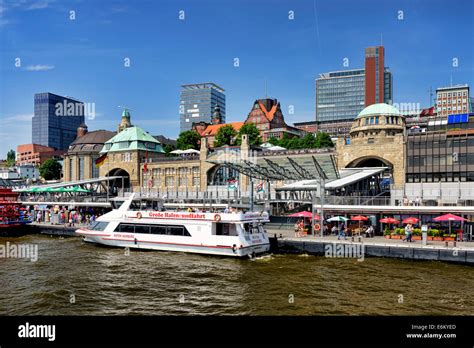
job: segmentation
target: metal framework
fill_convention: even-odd
[[[268,181],[271,180],[277,181],[300,180],[329,180],[328,172],[326,173],[316,157],[312,155],[303,157],[304,162],[300,163],[296,160],[287,156],[276,157],[279,161],[283,160],[283,163],[278,163],[274,160],[262,156],[260,163],[256,163],[245,159],[230,161],[208,160],[208,162],[216,165],[220,165],[234,170],[251,178]],[[332,154],[328,163],[333,168],[330,173],[335,172],[331,177],[339,177]]]

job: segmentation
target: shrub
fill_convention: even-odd
[[[413,231],[413,235],[416,236],[421,236],[422,232],[421,234],[421,229],[419,228],[414,228]]]

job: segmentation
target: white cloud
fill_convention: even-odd
[[[43,1],[39,1],[33,2],[30,4],[24,9],[28,10],[34,10],[48,8],[51,3],[51,1],[45,0],[41,0]]]
[[[43,71],[50,70],[55,68],[55,66],[45,65],[30,65],[26,67],[26,70],[31,71]]]

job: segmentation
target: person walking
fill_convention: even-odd
[[[405,239],[404,237],[403,241],[410,242],[412,241],[412,229],[411,224],[407,224],[405,227]]]

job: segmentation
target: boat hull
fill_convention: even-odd
[[[126,240],[118,240],[110,238],[107,236],[101,236],[83,235],[83,241],[85,242],[104,245],[114,247],[136,249],[162,251],[182,252],[223,256],[234,257],[246,257],[258,255],[270,252],[270,244],[268,243],[257,244],[239,247],[235,247],[226,245],[210,245],[188,244],[172,242],[156,241],[142,241],[138,235],[136,239]]]

